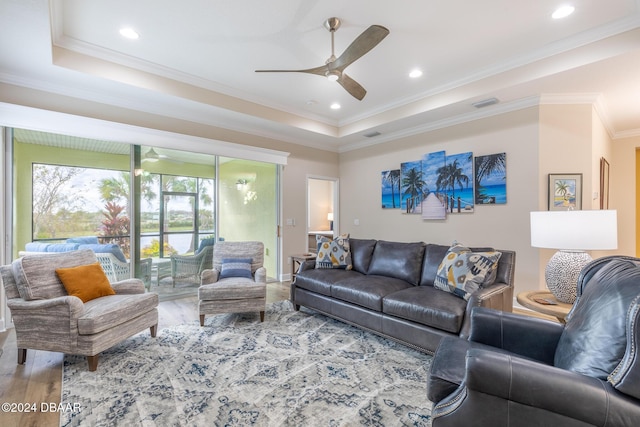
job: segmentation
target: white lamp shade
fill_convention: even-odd
[[[334,219],[333,213],[331,212],[332,213],[328,213],[327,216],[327,220],[329,221],[333,221]]]
[[[610,250],[617,249],[617,210],[573,210],[571,211],[543,211],[530,213],[531,225],[531,243],[532,247],[572,250]]]

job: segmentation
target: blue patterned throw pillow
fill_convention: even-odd
[[[316,238],[318,254],[316,260],[316,269],[341,269],[352,270],[352,261],[349,240],[349,234],[343,234],[332,240],[323,236],[317,235]]]
[[[497,251],[477,252],[473,252],[468,248],[458,244],[454,244],[448,251],[439,266],[436,277],[434,281],[434,287],[440,290],[451,293],[466,300],[476,291],[484,286],[492,284],[495,279],[497,271],[498,263],[502,253]]]
[[[252,258],[224,258],[222,261],[221,271],[219,277],[220,279],[232,277],[239,277],[252,278],[251,269]]]

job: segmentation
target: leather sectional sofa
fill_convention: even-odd
[[[291,287],[291,300],[297,310],[302,306],[399,342],[424,352],[433,354],[442,338],[446,336],[468,337],[471,308],[478,306],[487,307],[510,312],[513,306],[513,284],[515,264],[515,251],[499,250],[502,254],[498,262],[497,271],[493,283],[481,287],[470,295],[469,300],[433,287],[438,268],[450,247],[436,244],[391,242],[351,238],[349,242],[353,269],[337,269],[315,268],[315,260],[309,260],[302,264]],[[490,248],[470,248],[473,252],[494,250]]]

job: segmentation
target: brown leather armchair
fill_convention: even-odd
[[[473,309],[469,340],[444,337],[434,356],[428,379],[428,398],[434,402],[432,425],[438,427],[471,425],[516,427],[545,426],[640,426],[640,360],[637,347],[640,337],[640,259],[613,255],[593,261],[582,270],[577,286],[578,298],[564,325],[544,320],[481,308]]]

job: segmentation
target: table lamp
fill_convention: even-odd
[[[333,212],[329,212],[327,215],[327,220],[329,221],[330,225],[330,230],[333,231],[333,223],[334,219]]]
[[[617,249],[617,210],[570,210],[568,211],[543,211],[530,213],[531,225],[531,243],[532,247],[558,249],[549,261],[545,269],[545,280],[550,291],[559,301],[572,304],[576,300],[577,280],[580,272],[585,265],[593,259],[585,250],[610,250]]]

